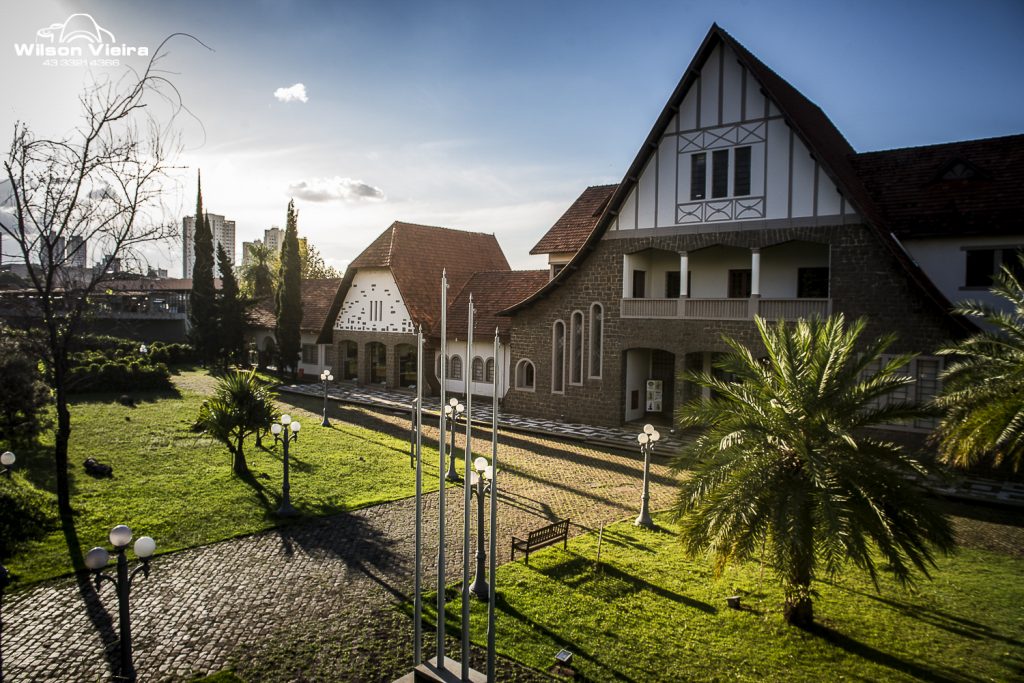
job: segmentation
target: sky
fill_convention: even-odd
[[[619,182],[711,24],[717,22],[769,66],[823,108],[858,152],[1023,133],[1024,2],[1017,0],[852,2],[739,0],[489,2],[482,0],[430,1],[168,0],[2,0],[0,31],[0,134],[8,139],[15,121],[24,121],[40,135],[63,135],[78,125],[77,97],[88,80],[145,66],[145,57],[122,57],[117,66],[47,66],[41,57],[18,55],[14,44],[37,42],[36,32],[86,12],[121,45],[155,47],[169,34],[194,35],[171,39],[163,64],[189,112],[177,119],[183,144],[175,183],[167,187],[165,202],[177,223],[195,207],[195,172],[201,168],[205,209],[237,221],[237,246],[284,222],[290,197],[299,209],[299,232],[317,246],[327,262],[341,269],[394,220],[495,233],[514,269],[546,266],[527,252],[587,185]],[[168,244],[150,254],[150,262],[181,275],[181,245]]]

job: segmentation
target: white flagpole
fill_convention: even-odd
[[[446,319],[447,299],[447,282],[446,271],[442,271],[441,294],[440,391],[441,404],[438,447],[439,455],[439,537],[437,573],[437,635],[436,646],[437,668],[445,670],[445,533],[446,529],[445,516],[445,498],[446,494],[445,467],[445,419],[444,407],[446,403],[445,389],[447,369]]]
[[[424,344],[422,327],[420,325],[417,336],[417,372],[416,385],[417,389],[415,417],[415,459],[416,463],[415,486],[415,557],[414,580],[414,665],[419,666],[422,660],[422,598],[421,594],[422,550],[422,460],[421,456],[422,440],[422,417]]]
[[[494,342],[494,365],[492,411],[491,475],[490,488],[489,588],[486,679],[490,683],[496,683],[495,639],[496,565],[497,541],[497,504],[498,490],[497,485],[498,463],[498,404],[500,396],[500,386],[502,371],[504,367],[500,354],[501,348],[498,330],[496,326]]]
[[[473,461],[472,446],[472,388],[474,309],[472,292],[470,294],[468,308],[467,350],[466,397],[466,445],[464,453],[464,522],[463,557],[462,614],[462,681],[469,681],[470,613],[470,559],[471,499],[471,470]]]

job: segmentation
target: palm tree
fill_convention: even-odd
[[[719,572],[726,564],[745,561],[761,554],[779,577],[784,588],[784,618],[791,624],[808,627],[813,622],[812,583],[822,570],[835,576],[848,560],[869,574],[877,586],[878,561],[883,561],[902,584],[911,582],[914,568],[926,575],[934,563],[932,546],[945,553],[953,550],[954,540],[948,519],[933,508],[912,480],[926,471],[925,465],[865,428],[906,420],[922,414],[918,407],[888,396],[913,380],[898,372],[911,358],[903,355],[883,364],[881,356],[894,339],[890,336],[862,345],[858,341],[866,323],[861,319],[847,328],[842,314],[828,319],[801,320],[789,327],[781,321],[772,327],[759,317],[754,320],[768,355],[763,361],[735,340],[724,339],[733,351],[715,364],[727,377],[692,372],[684,378],[711,389],[711,397],[694,400],[678,411],[679,425],[701,430],[679,455],[675,466],[693,468],[692,476],[682,483],[675,511],[681,522],[681,541],[689,554],[710,551]]]
[[[219,380],[213,396],[204,403],[200,410],[198,425],[209,435],[225,444],[231,453],[233,470],[238,476],[245,476],[249,472],[243,449],[244,440],[251,434],[258,434],[274,420],[277,413],[272,394],[252,370],[248,373],[229,372]]]
[[[279,266],[279,254],[261,241],[248,245],[249,255],[248,263],[241,268],[241,278],[245,294],[252,299],[259,300],[270,296],[274,293],[276,286],[276,276]]]
[[[1008,460],[1017,471],[1024,459],[1024,285],[1012,269],[1005,265],[989,291],[1009,303],[1008,312],[983,303],[969,302],[955,309],[954,313],[978,319],[986,325],[983,330],[938,352],[954,358],[942,374],[943,390],[935,402],[945,412],[933,437],[942,459],[957,466],[968,467],[990,456],[997,466]],[[1024,256],[1020,256],[1020,269],[1024,272]]]

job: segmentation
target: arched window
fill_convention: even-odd
[[[339,343],[337,352],[340,369],[340,378],[343,380],[353,380],[358,378],[358,346],[355,341],[346,340]]]
[[[489,358],[486,362],[485,367],[485,382],[493,384],[495,380],[495,362],[493,358]]]
[[[516,364],[515,381],[516,389],[533,391],[535,388],[535,369],[532,361],[526,359],[522,359]]]
[[[477,382],[484,382],[484,362],[482,358],[478,356],[473,358],[472,365],[472,381]]]
[[[584,317],[582,311],[574,311],[571,317],[570,356],[570,383],[577,385],[581,385],[583,381],[583,337]]]
[[[441,358],[442,358],[440,354],[437,354],[435,361],[435,376],[437,379],[441,379]]]
[[[462,360],[461,356],[453,355],[450,360],[450,379],[455,380],[461,380],[463,376],[462,367]]]
[[[601,304],[597,303],[592,303],[590,310],[589,363],[589,377],[600,379],[602,375],[603,341],[603,308]]]
[[[553,393],[564,393],[565,371],[565,323],[559,319],[553,324],[552,335],[552,367],[551,388]]]
[[[369,355],[370,365],[369,381],[373,384],[382,384],[386,382],[387,376],[387,350],[385,344],[378,342],[370,342],[366,347]]]

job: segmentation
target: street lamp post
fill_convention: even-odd
[[[4,451],[0,456],[0,463],[3,467],[3,475],[10,478],[14,463],[16,462],[16,457],[14,453],[10,451]]]
[[[140,570],[147,578],[149,574],[149,560],[157,547],[152,537],[144,536],[137,539],[134,545],[134,551],[141,564],[129,573],[126,549],[132,538],[132,531],[127,525],[117,525],[110,531],[109,539],[117,555],[116,579],[102,572],[109,562],[110,554],[104,547],[94,547],[85,556],[85,564],[93,572],[97,589],[101,587],[103,580],[113,583],[117,592],[119,612],[120,650],[121,661],[120,678],[129,681],[135,681],[137,677],[133,663],[129,600],[131,583]]]
[[[292,506],[290,500],[289,457],[289,443],[297,440],[301,426],[299,422],[293,421],[289,415],[285,414],[280,417],[280,423],[275,422],[271,426],[271,431],[275,438],[275,444],[279,439],[283,444],[283,473],[282,502],[277,512],[281,516],[291,516],[296,514],[296,510]]]
[[[149,350],[146,344],[142,343],[139,348],[139,352],[142,356],[146,356],[148,354]]]
[[[493,474],[493,470],[484,457],[479,457],[474,460],[473,465],[475,471],[471,473],[471,491],[476,494],[477,498],[478,533],[476,559],[476,572],[474,580],[470,586],[470,590],[477,598],[487,602],[489,598],[489,590],[485,572],[486,552],[484,548],[484,495],[491,492],[490,485]]]
[[[457,420],[464,415],[465,406],[459,402],[457,398],[452,398],[444,408],[445,417],[450,421],[451,445],[449,457],[449,465],[445,477],[447,481],[459,481],[460,479],[456,470],[455,463],[455,441]]]
[[[334,377],[328,367],[320,374],[320,378],[323,382],[324,390],[323,420],[322,421],[321,426],[326,427],[330,427],[331,425],[328,419],[328,383],[334,380]]]
[[[5,589],[9,585],[10,579],[8,570],[2,565],[0,565],[0,682],[3,678],[2,639],[3,622],[2,621],[2,605]]]
[[[649,513],[649,490],[650,456],[655,444],[660,438],[660,433],[650,424],[645,424],[643,432],[638,435],[637,439],[644,459],[643,488],[640,513],[635,521],[635,526],[653,527],[653,523]]]

